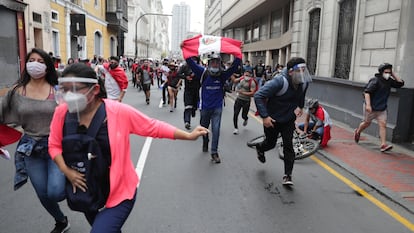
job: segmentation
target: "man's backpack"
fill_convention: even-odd
[[[277,78],[281,78],[283,79],[283,83],[282,87],[276,94],[276,96],[280,96],[284,95],[287,91],[289,87],[289,84],[287,78],[282,75],[277,75],[273,78],[275,79]],[[307,82],[302,84],[302,91],[305,92],[308,87],[309,83]]]
[[[62,143],[63,157],[67,166],[85,175],[87,186],[86,193],[78,188],[74,194],[71,182],[67,180],[65,189],[67,202],[70,209],[82,212],[95,212],[104,207],[107,198],[109,194],[109,177],[110,155],[104,155],[99,144],[96,139],[97,134],[102,125],[106,117],[105,105],[103,102],[95,114],[88,129],[84,128],[83,132],[78,122],[76,113],[67,113],[65,117],[64,130]]]

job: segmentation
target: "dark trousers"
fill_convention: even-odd
[[[242,110],[242,119],[247,120],[248,118],[248,114],[250,106],[250,98],[248,101],[237,98],[235,101],[234,106],[234,113],[233,118],[234,128],[237,129],[238,129],[238,117],[241,110]]]
[[[196,112],[199,99],[199,94],[198,89],[185,89],[184,92],[184,104],[185,108],[184,113],[184,123],[191,123],[191,117],[195,117]]]
[[[169,85],[165,83],[162,87],[162,96],[163,104],[167,104],[166,99],[166,94],[168,86]]]
[[[86,218],[91,225],[92,226],[91,233],[100,233],[104,232],[109,233],[120,233],[123,225],[132,211],[136,198],[136,192],[132,200],[125,200],[116,206],[111,208],[107,208],[97,213],[85,213]]]
[[[265,140],[257,145],[258,149],[264,152],[273,149],[276,145],[277,139],[280,132],[282,139],[283,143],[284,163],[284,167],[285,175],[290,175],[292,174],[295,156],[292,142],[293,136],[293,132],[295,129],[295,120],[291,120],[291,121],[283,123],[277,123],[279,122],[274,123],[274,127],[270,127],[268,128],[264,127]]]

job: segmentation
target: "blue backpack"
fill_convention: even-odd
[[[69,208],[75,211],[85,212],[96,212],[103,208],[109,194],[109,177],[110,155],[104,155],[101,150],[100,144],[97,142],[96,137],[106,117],[105,105],[103,102],[95,114],[88,129],[80,127],[78,122],[76,113],[66,113],[64,127],[62,145],[63,152],[62,154],[67,166],[85,175],[87,186],[86,193],[77,188],[74,194],[71,182],[67,179],[65,188],[66,194],[66,198]]]

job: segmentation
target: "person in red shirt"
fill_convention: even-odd
[[[132,78],[133,86],[135,87],[139,87],[139,82],[137,82],[136,74],[138,67],[139,63],[138,65],[139,62],[137,58],[133,64],[132,63],[131,70]]]
[[[308,110],[306,114],[305,122],[298,125],[298,128],[304,132],[302,133],[310,134],[314,138],[321,139],[320,144],[321,147],[326,147],[328,142],[331,138],[330,131],[332,124],[330,117],[326,110],[320,105],[318,99],[309,99],[307,103]]]

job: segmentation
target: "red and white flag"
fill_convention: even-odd
[[[182,50],[184,59],[191,57],[213,52],[216,53],[222,53],[231,54],[238,58],[242,58],[242,53],[241,49],[242,41],[236,40],[231,38],[215,36],[207,35],[201,35],[201,34],[191,38],[187,39],[183,41],[182,46]]]

